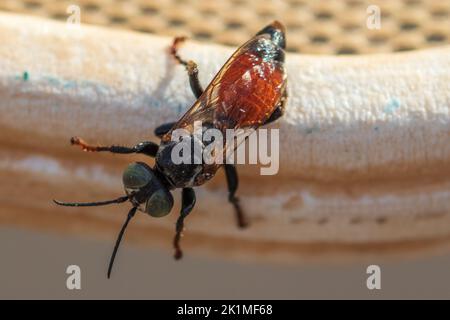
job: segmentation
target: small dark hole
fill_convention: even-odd
[[[344,47],[340,48],[337,52],[338,55],[347,54],[356,54],[357,52],[357,50],[353,48],[349,47]]]
[[[328,12],[323,11],[325,12],[320,12],[316,13],[316,18],[322,20],[328,20],[332,18],[333,17],[332,13]]]
[[[89,4],[86,4],[83,8],[87,11],[92,11],[90,12],[97,11],[101,8],[99,6],[93,3]]]
[[[30,9],[36,9],[40,7],[42,5],[38,2],[32,1],[27,1],[29,2],[25,2],[25,6]]]
[[[300,52],[299,48],[298,48],[294,46],[292,46],[288,44],[287,47],[286,51],[291,52]]]
[[[159,11],[156,9],[157,8],[151,7],[145,6],[147,7],[142,7],[141,9],[144,14],[150,14],[148,15],[155,14]]]
[[[343,28],[344,30],[349,31],[353,31],[359,29],[359,26],[358,25],[350,24],[346,24],[348,25],[344,25]]]
[[[295,1],[291,3],[290,2],[290,6],[293,8],[299,8],[304,6],[305,4],[303,2]]]
[[[403,30],[412,30],[418,28],[418,25],[416,23],[412,22],[405,22],[400,25],[400,28]]]
[[[181,26],[185,24],[186,23],[182,20],[178,19],[173,19],[169,21],[170,25],[175,26]]]
[[[351,0],[347,2],[347,5],[350,7],[357,7],[362,5],[362,2],[358,0]]]
[[[325,43],[329,41],[329,38],[327,36],[321,35],[316,35],[312,37],[311,36],[311,41],[314,43]]]
[[[53,13],[51,17],[54,19],[61,20],[65,20],[67,19],[67,15],[66,15],[62,13],[55,13],[54,15]]]
[[[407,5],[412,6],[416,6],[420,4],[422,2],[419,0],[407,0],[406,3]]]
[[[154,33],[154,30],[150,28],[146,27],[139,27],[141,28],[136,28],[135,30],[140,32],[149,33]]]
[[[263,12],[259,12],[258,15],[263,19],[270,20],[274,17],[273,16],[271,12],[267,12],[265,11]]]
[[[231,22],[227,23],[227,28],[230,29],[238,29],[243,27],[243,24],[238,22]]]
[[[439,10],[441,11],[435,11],[431,13],[433,17],[440,18],[444,18],[448,16],[449,14],[450,13],[444,10]]]
[[[194,37],[197,39],[202,40],[202,39],[204,40],[211,39],[211,34],[206,32],[198,32],[194,34]]]
[[[222,41],[222,44],[229,46],[234,46],[238,45],[238,44],[231,40],[226,40]]]
[[[305,221],[305,219],[304,218],[300,218],[294,217],[296,218],[292,218],[291,217],[290,222],[296,224],[304,223]]]
[[[446,40],[446,36],[443,34],[431,34],[426,38],[428,42],[442,42]]]
[[[233,3],[235,5],[239,5],[237,6],[241,5],[244,5],[245,4],[245,0],[234,0]]]
[[[369,38],[369,41],[374,44],[381,44],[387,41],[387,38],[383,36],[376,36]]]
[[[323,225],[327,223],[328,223],[328,218],[322,218],[317,221],[317,222],[319,225]]]
[[[387,222],[387,218],[385,217],[379,217],[375,219],[375,221],[376,223],[382,225],[380,224],[385,224]]]
[[[353,217],[355,218],[351,218],[350,223],[350,224],[354,225],[359,224],[362,222],[361,218],[357,217]]]
[[[302,25],[297,23],[291,23],[287,24],[287,29],[291,31],[296,31],[302,29]]]
[[[409,51],[415,50],[415,48],[410,46],[399,46],[394,50],[398,52]]]
[[[204,10],[203,9],[202,14],[207,17],[211,17],[215,15],[216,14],[213,10],[207,9],[208,10]]]
[[[117,16],[114,16],[110,17],[110,22],[116,24],[121,24],[125,23],[127,19],[125,18],[127,17]]]

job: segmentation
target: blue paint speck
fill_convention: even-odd
[[[394,98],[390,100],[388,104],[387,103],[383,110],[386,113],[392,113],[396,111],[400,106],[401,105],[399,100],[395,98]]]

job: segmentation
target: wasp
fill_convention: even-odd
[[[220,70],[204,91],[198,79],[198,68],[196,62],[183,60],[178,53],[179,46],[186,38],[176,37],[170,49],[171,56],[186,69],[191,89],[197,100],[178,121],[164,124],[156,128],[154,133],[160,140],[160,145],[150,141],[142,142],[132,147],[116,146],[98,146],[90,145],[80,138],[76,137],[71,138],[71,144],[81,147],[83,151],[98,152],[110,152],[120,154],[142,154],[155,158],[154,167],[142,162],[131,163],[124,171],[122,179],[126,195],[112,200],[87,203],[74,203],[54,201],[57,205],[78,207],[99,206],[130,201],[132,206],[120,231],[110,259],[107,276],[110,277],[116,254],[127,226],[138,210],[153,217],[163,217],[170,213],[174,203],[171,191],[181,188],[182,200],[180,213],[176,222],[174,242],[175,259],[181,259],[180,237],[184,227],[184,220],[194,208],[196,201],[195,193],[193,188],[202,185],[213,177],[220,167],[224,167],[228,188],[228,201],[233,205],[239,227],[243,228],[248,224],[236,194],[238,186],[238,174],[234,164],[222,163],[201,163],[175,164],[171,156],[172,152],[180,142],[172,139],[172,133],[177,129],[184,129],[193,134],[193,123],[201,120],[203,128],[214,128],[224,132],[228,129],[240,129],[244,132],[249,132],[282,117],[285,107],[287,94],[285,69],[284,65],[286,44],[284,27],[279,21],[274,21],[237,49]]]

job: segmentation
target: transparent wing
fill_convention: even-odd
[[[264,34],[253,38],[238,49],[225,64],[211,82],[200,97],[194,104],[174,126],[171,131],[162,139],[170,139],[173,130],[184,129],[193,134],[195,122],[200,121],[203,128],[207,129],[212,128],[219,129],[225,139],[227,129],[235,129],[235,143],[230,146],[225,145],[224,150],[235,149],[249,135],[266,121],[277,107],[285,88],[286,79],[284,69],[284,63],[273,58],[283,50],[275,45]]]

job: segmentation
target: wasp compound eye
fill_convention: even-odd
[[[125,189],[139,189],[145,186],[150,182],[152,178],[152,174],[147,166],[141,163],[131,163],[125,170],[123,174],[123,178],[122,178]]]
[[[145,210],[150,216],[157,217],[161,217],[165,216],[170,213],[174,203],[172,195],[168,192],[163,189],[159,189],[154,192],[147,201]]]

